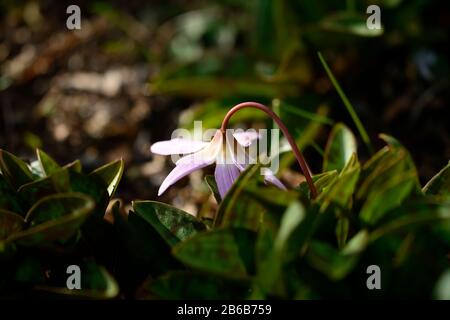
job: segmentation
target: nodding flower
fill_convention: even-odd
[[[176,138],[171,140],[157,142],[151,146],[151,151],[156,154],[166,155],[181,154],[188,154],[176,161],[176,166],[169,174],[159,188],[158,195],[160,195],[173,184],[182,178],[194,171],[216,163],[215,178],[220,196],[223,198],[231,187],[240,174],[248,165],[252,159],[250,157],[245,148],[250,146],[254,141],[258,139],[258,135],[255,131],[241,132],[235,132],[231,134],[227,129],[225,133],[218,129],[210,142],[205,142],[193,140]],[[265,168],[264,176],[265,182],[270,183],[282,189],[286,189],[280,180],[278,180],[270,169]]]
[[[151,146],[151,151],[156,154],[167,155],[186,154],[177,161],[175,167],[164,180],[159,189],[158,195],[160,195],[176,182],[192,172],[210,165],[216,163],[215,174],[215,178],[221,198],[223,198],[239,175],[248,165],[248,164],[255,159],[251,159],[245,148],[250,146],[258,137],[257,132],[236,132],[232,134],[226,129],[230,118],[233,114],[241,109],[249,107],[259,109],[269,115],[278,125],[290,144],[293,152],[304,174],[311,192],[311,197],[315,198],[317,194],[309,168],[301,153],[296,145],[294,140],[281,120],[274,112],[264,105],[254,102],[245,102],[232,107],[223,120],[220,130],[216,131],[211,141],[207,142],[176,138],[176,139],[158,142]],[[264,168],[264,178],[266,183],[272,184],[282,189],[286,189],[280,180],[276,178],[273,172],[269,168]]]

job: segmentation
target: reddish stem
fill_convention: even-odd
[[[262,104],[254,102],[244,102],[234,106],[234,107],[230,109],[224,118],[221,126],[221,130],[224,134],[228,124],[229,120],[232,116],[235,113],[241,109],[249,107],[258,109],[264,112],[268,115],[275,121],[286,138],[291,146],[293,152],[302,170],[305,177],[311,193],[313,200],[317,195],[317,191],[314,184],[312,179],[312,175],[308,165],[299,149],[298,148],[293,137],[290,134],[287,128],[278,116],[270,109],[266,106]]]

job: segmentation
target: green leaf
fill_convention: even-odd
[[[0,241],[4,239],[5,239],[12,234],[17,232],[23,229],[25,222],[23,218],[19,215],[13,212],[7,210],[1,209],[0,210]]]
[[[47,154],[43,151],[39,149],[36,149],[37,157],[42,170],[46,176],[47,176],[60,169],[61,168],[58,163]]]
[[[174,299],[178,300],[183,299],[204,299],[208,300],[221,299],[243,299],[248,291],[247,287],[237,283],[224,280],[215,276],[210,275],[197,272],[185,271],[173,271],[157,279],[151,283],[151,291],[163,299]]]
[[[406,149],[395,139],[386,135],[379,135],[388,143],[388,147],[379,152],[364,166],[363,173],[364,179],[359,187],[356,195],[356,199],[363,202],[360,217],[365,224],[373,225],[387,213],[392,209],[399,205],[410,195],[414,188],[419,189],[419,184],[415,167],[411,157]]]
[[[205,230],[206,226],[199,220],[190,214],[169,205],[163,203],[152,201],[137,201],[133,202],[133,210],[146,221],[151,224],[164,240],[171,246],[172,246],[193,236],[199,232]]]
[[[450,218],[450,201],[446,199],[431,197],[423,198],[410,203],[408,203],[396,209],[392,212],[393,218],[376,229],[370,234],[370,240],[373,241],[387,234],[409,231],[427,224],[436,224],[440,221],[448,221]]]
[[[450,161],[446,166],[429,181],[423,188],[423,192],[428,195],[449,195],[450,193]]]
[[[280,295],[285,295],[285,289],[282,283],[283,276],[282,273],[282,268],[286,261],[288,261],[299,254],[303,243],[298,237],[294,238],[293,234],[298,231],[299,227],[306,215],[304,208],[299,202],[293,202],[286,210],[283,215],[280,224],[276,237],[272,240],[270,230],[264,230],[266,235],[261,234],[258,241],[257,251],[259,254],[257,269],[257,280],[260,287],[264,292],[273,293]],[[262,238],[263,236],[270,237],[266,239]]]
[[[219,205],[222,200],[220,194],[218,190],[217,184],[215,180],[214,175],[206,175],[205,177],[205,181],[212,192],[217,203],[218,203]]]
[[[347,128],[344,124],[339,123],[334,126],[332,130],[325,149],[323,167],[323,171],[329,171],[334,170],[341,171],[352,155],[352,154],[357,152],[357,145],[356,140],[351,130]]]
[[[435,285],[434,292],[434,298],[440,300],[450,300],[450,269],[446,269],[439,278]]]
[[[4,177],[16,190],[22,185],[33,181],[33,176],[30,170],[25,162],[12,154],[4,150],[0,150],[0,168],[2,173]]]
[[[54,171],[46,177],[23,185],[18,189],[18,192],[23,199],[28,203],[32,205],[44,197],[57,193],[64,193],[70,191],[70,176],[68,168],[61,168]]]
[[[21,200],[11,186],[4,178],[0,173],[0,208],[18,213],[24,216],[26,209],[23,208],[23,204]]]
[[[250,182],[255,183],[260,172],[260,165],[251,165],[243,172],[240,175],[228,192],[218,208],[215,218],[214,225],[218,226],[222,225],[227,226],[246,227],[253,230],[257,229],[261,219],[264,209],[262,205],[255,201],[249,201],[248,197],[244,199],[242,195],[244,188],[247,187]]]
[[[195,269],[233,279],[246,279],[253,270],[254,264],[255,234],[249,230],[237,228],[227,228],[201,233],[183,242],[178,243],[173,250],[174,256],[186,265]]]
[[[348,12],[340,12],[329,16],[320,21],[320,26],[325,30],[329,31],[352,34],[353,35],[365,37],[375,37],[379,36],[383,34],[383,28],[377,29],[369,29],[366,24],[367,18],[365,15]]]
[[[86,195],[73,193],[66,193],[49,196],[38,201],[30,210],[27,214],[25,220],[30,226],[30,227],[22,231],[15,233],[8,238],[8,241],[13,241],[21,245],[27,246],[31,246],[50,243],[57,240],[61,242],[65,241],[75,234],[79,229],[81,225],[94,208],[94,203],[92,199]]]
[[[327,209],[329,205],[333,203],[336,204],[342,208],[348,208],[351,204],[352,197],[356,187],[358,180],[360,172],[360,165],[358,161],[355,152],[342,170],[338,177],[326,188],[324,188],[322,192],[317,199],[317,203],[321,205],[320,211],[323,212]]]
[[[312,267],[326,275],[330,280],[337,281],[346,277],[352,270],[356,264],[358,259],[357,255],[347,255],[343,254],[325,242],[311,241],[306,257],[308,262]]]
[[[124,163],[122,159],[109,163],[101,167],[96,169],[89,174],[98,178],[105,183],[105,187],[107,188],[110,198],[114,193],[121,179],[124,169]]]
[[[335,170],[331,171],[329,171],[319,174],[313,176],[313,180],[319,195],[324,189],[327,190],[333,184],[335,180],[338,176],[338,172]]]
[[[87,261],[79,265],[81,273],[81,289],[75,289],[71,290],[66,287],[68,286],[60,286],[38,285],[34,287],[34,290],[49,294],[53,297],[64,296],[65,298],[88,299],[111,299],[116,297],[119,293],[119,287],[116,281],[104,267],[98,265],[94,262]]]
[[[349,219],[346,217],[342,217],[338,219],[336,227],[336,235],[339,249],[340,248],[342,248],[346,244],[349,231],[350,223]]]
[[[375,224],[378,221],[390,210],[400,205],[403,201],[410,193],[414,185],[414,174],[395,177],[388,181],[380,188],[370,193],[361,210],[360,217],[363,221],[371,225]]]

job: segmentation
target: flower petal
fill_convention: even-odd
[[[152,145],[150,149],[152,153],[162,155],[185,154],[191,153],[199,151],[208,145],[208,142],[199,141],[195,140],[179,138],[175,138],[175,139],[157,142]]]
[[[176,162],[177,165],[187,163],[201,163],[206,162],[211,163],[215,162],[219,154],[223,148],[223,134],[218,130],[211,141],[202,149],[199,151],[181,158]]]
[[[260,137],[259,133],[253,130],[249,130],[247,131],[242,131],[234,132],[233,135],[234,137],[241,146],[246,147],[250,146],[254,141],[260,138]]]
[[[218,190],[221,197],[223,199],[228,191],[231,187],[234,182],[238,177],[241,171],[233,164],[223,164],[217,163],[215,170],[215,180],[217,184]]]
[[[211,162],[204,162],[202,163],[185,163],[177,165],[175,167],[169,174],[165,179],[161,185],[158,191],[158,196],[159,196],[164,192],[172,185],[176,182],[194,171],[198,170],[211,164]]]
[[[252,163],[256,163],[256,161],[252,158],[250,156],[233,135],[229,134],[227,130],[226,137],[226,152],[227,156],[226,159],[228,163],[232,162],[238,167],[240,171],[243,171],[248,165]]]
[[[271,170],[267,168],[263,168],[264,170],[263,174],[265,183],[269,183],[283,190],[287,190],[287,189],[284,185],[274,174]]]

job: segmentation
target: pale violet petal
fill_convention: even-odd
[[[262,168],[264,169],[263,173],[264,175],[264,179],[265,183],[268,183],[273,185],[283,190],[287,190],[287,189],[281,181],[275,176],[271,170],[267,168]]]
[[[185,163],[177,165],[175,167],[169,174],[165,179],[161,185],[158,191],[158,196],[159,196],[164,192],[172,185],[176,182],[194,171],[198,170],[211,164],[213,163],[209,162],[204,162],[200,163]]]
[[[181,158],[176,162],[177,165],[181,164],[190,163],[201,163],[205,162],[212,163],[216,161],[219,154],[223,148],[223,134],[218,130],[211,141],[204,148],[199,151]]]
[[[227,133],[226,138],[226,152],[227,156],[226,158],[227,162],[234,163],[242,172],[250,164],[256,163],[255,159],[252,158],[241,145],[234,137],[235,136]]]
[[[166,155],[187,154],[197,152],[201,150],[208,145],[208,142],[179,138],[175,138],[175,139],[157,142],[152,145],[150,149],[152,153],[162,155]]]
[[[233,133],[234,137],[241,146],[246,147],[250,146],[254,141],[260,138],[260,136],[258,132],[254,130],[250,130],[246,131],[238,131]]]
[[[215,170],[215,179],[218,189],[220,195],[222,200],[240,174],[240,170],[233,164],[221,164],[217,163]]]

